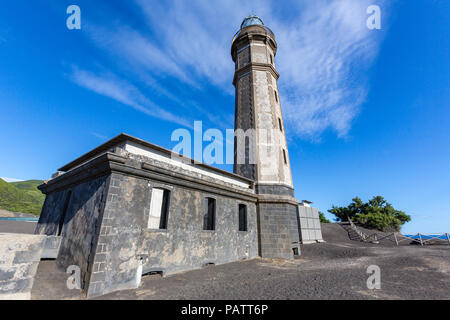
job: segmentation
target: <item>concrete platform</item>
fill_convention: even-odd
[[[0,220],[0,233],[6,233],[27,234],[34,234],[35,229],[38,222],[18,221]]]

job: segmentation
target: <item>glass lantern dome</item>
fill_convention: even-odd
[[[232,43],[238,38],[243,31],[243,29],[249,26],[255,25],[260,26],[274,39],[274,34],[271,29],[265,26],[261,18],[255,15],[248,15],[243,21],[240,28],[236,33],[233,38]]]
[[[239,29],[242,29],[248,26],[255,25],[259,25],[264,26],[262,19],[255,15],[250,15],[244,19],[241,25],[241,28]]]

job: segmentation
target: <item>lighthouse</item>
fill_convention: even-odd
[[[235,65],[235,70],[233,82],[236,91],[235,102],[235,150],[234,173],[247,177],[255,181],[255,190],[259,197],[258,208],[259,248],[261,257],[291,258],[300,253],[299,240],[299,225],[297,216],[298,200],[294,198],[294,189],[280,98],[278,87],[279,74],[276,68],[275,58],[277,51],[277,44],[274,33],[263,23],[262,19],[254,15],[250,15],[244,19],[232,42],[231,55]]]

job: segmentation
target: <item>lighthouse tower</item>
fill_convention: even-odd
[[[235,111],[235,130],[236,134],[234,172],[254,180],[256,191],[259,195],[258,211],[259,243],[260,256],[265,257],[291,258],[300,253],[299,242],[299,227],[297,215],[298,200],[294,198],[294,190],[279,93],[277,82],[280,74],[276,71],[275,58],[277,51],[277,45],[274,34],[263,22],[259,17],[252,15],[244,19],[239,30],[233,39],[231,51],[232,58],[235,63],[235,72],[233,82],[236,90]]]

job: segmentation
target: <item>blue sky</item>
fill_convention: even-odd
[[[449,8],[449,1],[380,1],[376,0],[308,1],[146,1],[142,0],[118,1],[32,1],[18,0],[4,3],[0,12],[0,107],[1,149],[0,176],[19,179],[45,179],[66,163],[122,132],[127,133],[171,149],[177,144],[169,139],[176,128],[192,128],[194,120],[202,120],[204,129],[215,128],[222,130],[233,127],[234,112],[233,63],[230,56],[231,39],[245,16],[251,13],[259,15],[276,34],[279,47],[276,62],[280,75],[279,85],[297,199],[309,199],[324,213],[333,205],[347,205],[355,195],[365,200],[380,194],[396,207],[412,215],[413,221],[404,226],[403,232],[450,232],[450,177]],[[66,7],[75,3],[81,8],[82,30],[67,30],[66,25]],[[366,8],[372,4],[381,6],[381,30],[368,30]],[[230,171],[230,166],[219,166]]]

